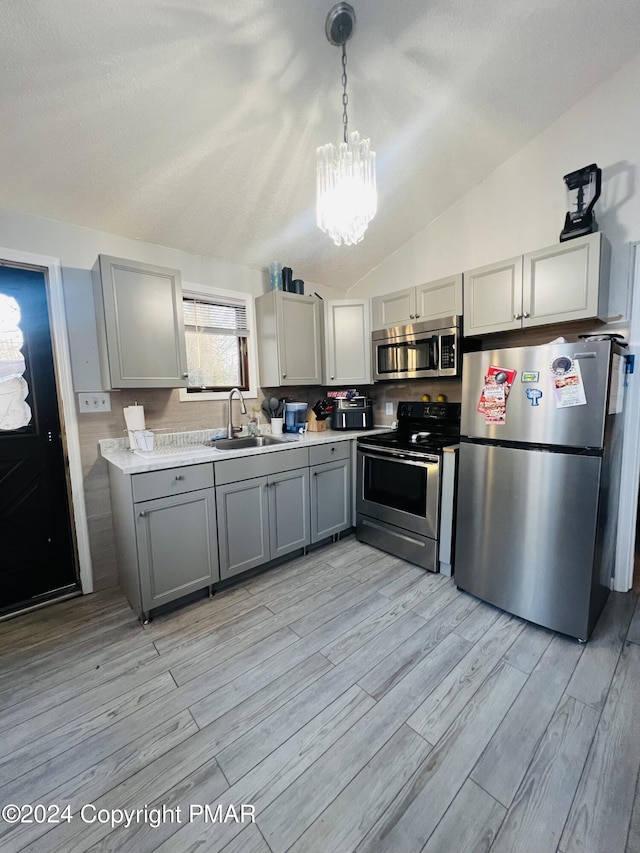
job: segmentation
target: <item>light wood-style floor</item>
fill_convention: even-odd
[[[119,593],[99,593],[0,624],[0,804],[72,805],[73,820],[57,824],[0,825],[0,850],[59,851],[224,851],[228,853],[388,851],[395,853],[555,853],[638,853],[640,849],[640,611],[635,594],[612,594],[591,641],[585,646],[509,616],[457,590],[452,581],[398,561],[350,538],[158,619],[142,630]],[[101,809],[109,820],[119,808],[182,807],[180,822],[134,823],[127,829],[89,820]],[[189,804],[253,805],[256,824],[188,822]],[[92,803],[83,823],[78,809]]]

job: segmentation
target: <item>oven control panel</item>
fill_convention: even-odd
[[[410,402],[400,402],[398,405],[397,415],[398,419],[407,419],[426,418],[436,420],[455,420],[460,418],[460,403],[432,403]]]

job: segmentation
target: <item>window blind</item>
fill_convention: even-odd
[[[202,301],[201,299],[185,298],[183,304],[184,319],[187,330],[205,333],[232,335],[245,338],[249,332],[247,321],[247,312],[245,303],[235,303],[219,301]]]

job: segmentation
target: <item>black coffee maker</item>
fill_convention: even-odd
[[[601,170],[595,163],[563,176],[567,189],[569,211],[566,215],[564,227],[560,235],[560,242],[583,236],[597,231],[598,227],[593,212],[593,208],[601,192]]]

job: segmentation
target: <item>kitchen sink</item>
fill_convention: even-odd
[[[255,437],[250,436],[238,438],[221,439],[210,442],[210,446],[214,447],[222,451],[227,450],[232,450],[250,448],[257,448],[280,444],[284,443],[285,440],[269,436],[259,436]]]

